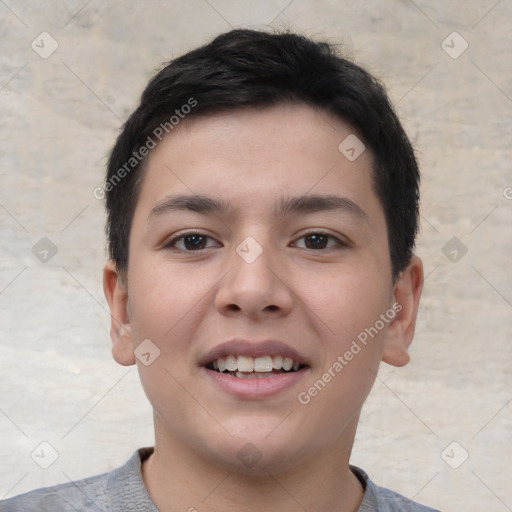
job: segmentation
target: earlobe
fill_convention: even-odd
[[[382,358],[383,361],[394,366],[403,366],[409,362],[410,358],[408,349],[413,339],[420,298],[423,286],[423,266],[420,258],[414,255],[409,264],[400,274],[394,286],[393,294],[394,296],[394,309],[397,313],[395,317],[390,323],[384,347]]]
[[[131,335],[131,326],[127,308],[128,298],[128,293],[124,278],[119,272],[114,261],[110,259],[105,265],[103,272],[103,286],[106,299],[108,303],[111,315],[111,323],[110,332],[112,343],[112,351],[114,359],[120,364],[124,366],[129,366],[135,364],[134,348]]]

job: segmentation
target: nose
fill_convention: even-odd
[[[230,269],[219,284],[215,299],[215,307],[222,315],[235,317],[242,316],[255,320],[262,320],[266,318],[274,318],[288,315],[292,311],[294,300],[293,294],[286,281],[286,275],[282,265],[278,266],[276,257],[271,258],[271,250],[255,244],[254,239],[247,245],[240,244],[230,259]]]

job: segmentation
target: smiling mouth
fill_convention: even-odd
[[[213,371],[234,377],[244,379],[256,379],[273,377],[278,375],[297,372],[306,368],[306,365],[301,364],[288,357],[278,356],[270,356],[270,355],[258,357],[228,355],[230,356],[220,357],[207,364],[206,368]]]

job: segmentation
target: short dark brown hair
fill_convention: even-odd
[[[151,148],[186,115],[187,119],[209,113],[251,107],[263,107],[291,101],[310,105],[324,110],[352,125],[365,145],[371,148],[374,157],[373,180],[376,192],[385,212],[393,277],[406,267],[411,258],[418,226],[419,206],[419,170],[412,146],[390,102],[383,86],[369,73],[349,60],[339,55],[335,47],[325,42],[317,42],[296,33],[272,33],[250,30],[232,30],[217,37],[212,41],[170,62],[150,80],[141,97],[140,104],[127,120],[113,148],[109,159],[105,187],[107,214],[107,234],[110,255],[120,271],[127,271],[129,252],[129,235],[147,155]]]

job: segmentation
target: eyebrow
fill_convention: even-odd
[[[333,195],[303,195],[305,196],[294,197],[281,200],[278,211],[278,216],[283,217],[293,212],[311,213],[320,211],[339,210],[350,212],[363,219],[367,219],[367,215],[362,208],[353,201],[347,198]]]
[[[204,214],[213,213],[228,213],[231,209],[228,203],[224,201],[203,195],[180,195],[168,197],[152,209],[150,213],[150,217],[177,210],[189,210]]]
[[[325,211],[341,210],[352,214],[363,219],[367,219],[367,215],[362,208],[353,201],[347,198],[333,195],[320,195],[316,194],[312,195],[308,194],[302,196],[286,198],[282,198],[278,204],[275,213],[277,217],[284,217],[292,213],[311,213]],[[232,209],[229,203],[223,200],[203,195],[181,195],[177,196],[170,196],[153,208],[150,213],[150,218],[156,216],[172,211],[181,210],[188,210],[204,214],[226,214],[231,213]]]

